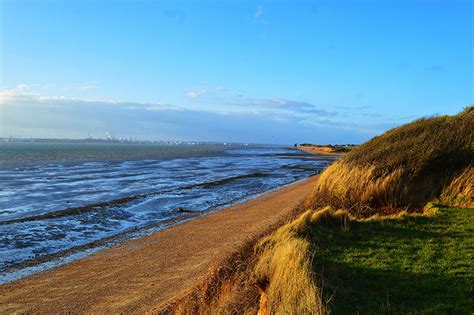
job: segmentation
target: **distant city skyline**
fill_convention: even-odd
[[[234,146],[243,146],[266,145],[273,146],[272,144],[256,143],[223,142],[205,141],[181,140],[160,139],[154,140],[144,140],[133,138],[123,138],[125,137],[115,138],[109,137],[107,138],[95,137],[73,139],[69,138],[46,138],[24,137],[15,137],[11,136],[9,137],[0,137],[0,143],[21,143],[19,142],[28,143],[117,143],[124,144],[128,143],[137,144],[155,144],[178,145],[211,145]]]
[[[453,114],[474,103],[473,13],[474,2],[469,0],[317,1],[249,1],[237,2],[187,1],[118,1],[0,0],[0,137],[83,138],[115,131],[117,136],[148,140],[204,141],[277,144],[310,143],[361,143],[389,129],[423,116]]]

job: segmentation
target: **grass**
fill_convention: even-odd
[[[280,228],[274,233],[262,239],[256,246],[258,262],[255,267],[254,277],[256,278],[260,288],[263,291],[264,301],[260,303],[260,310],[265,314],[308,314],[313,313],[320,314],[324,314],[324,307],[322,302],[321,291],[317,288],[311,272],[311,263],[307,255],[309,247],[309,243],[304,239],[298,237],[299,231],[308,225],[312,213],[308,211],[296,220]]]
[[[309,255],[313,257],[313,271],[322,287],[326,298],[331,300],[330,308],[334,314],[472,314],[474,310],[474,209],[440,208],[436,215],[431,216],[419,215],[388,219],[351,221],[349,229],[334,228],[327,226],[306,229],[303,238],[309,240],[310,248]]]
[[[367,219],[356,219],[344,210],[334,210],[329,207],[316,211],[308,210],[295,220],[282,226],[256,243],[246,245],[243,254],[234,255],[202,285],[198,286],[195,297],[183,300],[170,313],[188,314],[193,313],[294,314],[474,314],[474,209],[438,207],[429,208],[425,214],[409,214],[405,212],[390,216],[377,215]]]
[[[256,278],[258,283],[264,283],[260,287],[263,292],[260,307],[261,314],[324,314],[328,312],[323,296],[323,289],[318,286],[312,270],[312,263],[309,251],[311,245],[308,239],[302,236],[310,227],[317,226],[344,227],[348,219],[346,211],[335,211],[328,207],[317,212],[307,211],[294,221],[283,226],[270,235],[262,239],[256,246],[256,252],[258,259],[252,277]]]
[[[416,211],[422,208],[427,203],[437,198],[451,205],[474,207],[473,190],[474,166],[474,107],[470,106],[457,115],[419,119],[413,122],[391,130],[377,137],[352,150],[322,173],[313,193],[306,201],[306,207],[315,209],[330,205],[334,207],[347,209],[356,216],[369,216],[379,212],[394,213],[406,208]]]
[[[259,240],[252,241],[235,257],[229,257],[222,268],[210,274],[190,297],[177,304],[178,313],[230,313],[293,314],[474,314],[474,187],[474,107],[470,106],[457,115],[421,119],[389,131],[352,150],[322,173],[313,192],[300,207],[303,215]],[[465,208],[434,207],[428,213],[420,214],[426,205],[433,201],[443,204]]]

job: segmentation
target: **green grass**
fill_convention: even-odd
[[[353,221],[347,230],[325,226],[307,230],[304,235],[310,242],[310,250],[314,255],[312,263],[316,280],[323,283],[324,294],[327,299],[332,298],[329,304],[333,314],[474,314],[474,308],[474,209],[440,208],[435,216],[408,216],[397,219],[388,219],[376,221]]]

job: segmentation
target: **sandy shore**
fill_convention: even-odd
[[[193,286],[200,277],[204,276],[213,263],[231,252],[250,238],[257,235],[289,214],[314,186],[317,176],[217,212],[164,230],[151,235],[98,253],[84,259],[7,284],[0,286],[0,313],[94,313],[141,313],[156,310]]]

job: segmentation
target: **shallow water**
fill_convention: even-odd
[[[289,148],[271,147],[182,146],[89,144],[10,144],[0,144],[0,283],[5,282],[85,256],[99,249],[159,230],[165,226],[230,205],[307,177],[325,168],[332,162],[333,158],[317,157]]]

